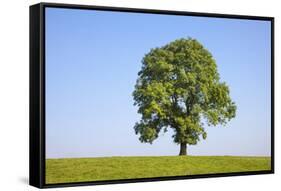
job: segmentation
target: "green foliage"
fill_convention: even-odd
[[[253,171],[270,170],[271,168],[271,162],[270,157],[244,157],[222,156],[190,156],[186,157],[178,156],[163,156],[159,157],[114,157],[92,158],[53,159],[46,159],[46,183],[49,184],[56,183],[77,182],[126,179],[172,176],[177,176],[201,174],[220,173]]]
[[[161,130],[167,131],[167,128],[172,128],[174,132],[173,138],[175,143],[184,143],[194,145],[199,141],[201,136],[204,140],[208,134],[205,132],[203,120],[208,126],[215,126],[219,124],[225,125],[230,119],[235,117],[236,109],[235,103],[230,98],[228,86],[224,82],[220,82],[220,77],[218,72],[216,63],[210,52],[203,47],[197,40],[189,38],[176,40],[162,47],[152,49],[149,53],[145,55],[142,61],[142,67],[139,73],[133,94],[135,104],[139,107],[138,111],[142,116],[141,120],[134,125],[135,132],[140,135],[140,141],[152,143],[158,136]]]

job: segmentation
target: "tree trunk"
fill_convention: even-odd
[[[182,155],[187,155],[187,144],[185,143],[181,143],[180,146],[180,151],[179,155],[181,156]]]

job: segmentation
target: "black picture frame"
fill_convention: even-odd
[[[186,12],[180,11],[160,10],[112,7],[67,4],[45,3],[40,3],[35,5],[30,6],[30,89],[30,106],[29,153],[29,184],[36,187],[41,188],[63,187],[70,186],[96,185],[107,184],[141,182],[172,180],[215,177],[238,176],[246,175],[269,174],[274,173],[274,18],[270,17],[224,14],[208,13]],[[208,174],[166,177],[144,178],[136,179],[114,180],[69,183],[47,184],[45,182],[45,7],[51,7],[73,9],[100,10],[105,11],[130,12],[159,14],[206,17],[219,18],[226,18],[271,21],[271,170],[247,172]]]

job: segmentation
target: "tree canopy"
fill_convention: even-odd
[[[183,38],[174,41],[164,46],[151,49],[144,57],[142,61],[142,67],[138,74],[138,77],[133,94],[134,104],[138,106],[138,112],[142,117],[140,121],[136,123],[134,127],[135,131],[139,136],[139,141],[151,143],[157,138],[161,129],[165,132],[170,128],[174,130],[173,141],[180,145],[180,155],[187,155],[186,145],[195,145],[201,138],[206,139],[207,135],[206,131],[204,127],[209,126],[215,126],[219,124],[225,125],[231,119],[235,117],[236,109],[235,103],[231,100],[229,88],[225,82],[221,82],[216,63],[210,52],[206,49],[196,39],[188,38]]]

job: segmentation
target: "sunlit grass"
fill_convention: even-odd
[[[46,159],[46,183],[49,184],[56,183],[79,182],[105,180],[128,179],[170,176],[178,176],[187,175],[219,173],[238,172],[252,171],[271,170],[271,162],[270,157],[247,157],[225,156],[159,156],[155,157],[114,157],[92,158],[53,159]]]

